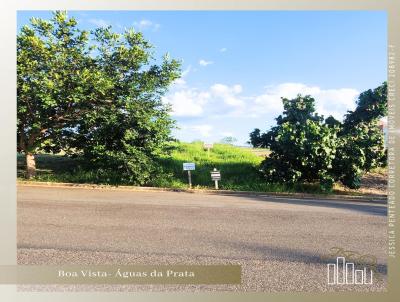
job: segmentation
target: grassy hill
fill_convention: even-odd
[[[169,156],[165,156],[158,161],[164,173],[153,177],[145,186],[177,188],[188,188],[188,182],[187,171],[183,171],[183,162],[195,162],[196,170],[192,172],[192,183],[194,188],[214,188],[214,183],[211,179],[210,172],[215,168],[221,171],[221,180],[218,186],[223,189],[250,191],[281,192],[319,192],[318,186],[313,184],[301,184],[293,186],[289,186],[282,184],[266,184],[258,170],[258,166],[268,153],[267,149],[255,149],[215,143],[209,154],[203,147],[202,141],[192,143],[171,143],[170,147],[171,151]],[[86,171],[80,168],[79,160],[60,155],[40,154],[36,156],[37,162],[37,174],[36,181],[57,182],[131,185],[127,183],[116,183],[111,179],[107,182],[98,178],[96,171]],[[17,158],[18,177],[22,178],[24,171],[24,158],[21,154]]]
[[[250,148],[242,148],[224,144],[215,144],[208,154],[207,150],[204,150],[202,142],[197,142],[193,143],[176,143],[172,145],[172,149],[171,156],[161,159],[161,164],[169,175],[158,181],[157,186],[174,187],[187,187],[188,180],[186,171],[181,170],[184,162],[194,162],[196,165],[196,170],[192,172],[192,182],[195,187],[213,187],[215,183],[211,182],[210,171],[215,168],[221,172],[222,179],[220,183],[220,187],[226,189],[240,189],[244,190],[249,189],[256,184],[260,184],[262,180],[257,168],[263,159],[252,152]]]

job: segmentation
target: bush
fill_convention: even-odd
[[[323,118],[317,115],[314,108],[315,100],[309,96],[304,96],[299,95],[293,100],[283,98],[284,112],[277,119],[277,126],[272,128],[265,136],[268,141],[264,141],[264,145],[270,148],[271,154],[262,162],[261,167],[267,182],[279,182],[283,181],[290,184],[307,181],[308,182],[320,181],[322,190],[330,191],[333,186],[333,177],[329,174],[336,151],[336,134],[338,131],[338,127],[330,127],[323,122]]]
[[[315,101],[312,97],[299,95],[291,100],[283,98],[284,112],[276,120],[278,124],[269,131],[262,134],[258,128],[250,133],[250,143],[255,147],[269,147],[272,153],[262,162],[261,167],[267,182],[272,183],[284,182],[292,184],[298,182],[313,182],[318,180],[323,191],[331,191],[335,181],[340,181],[346,186],[354,189],[360,186],[362,174],[375,168],[385,166],[387,156],[385,151],[383,133],[377,123],[387,112],[387,86],[384,82],[382,85],[373,90],[369,90],[360,94],[355,112],[351,111],[346,115],[343,124],[330,116],[325,120],[315,112]]]

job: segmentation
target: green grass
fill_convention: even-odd
[[[229,145],[219,144],[215,144],[209,153],[203,149],[203,143],[175,143],[170,157],[165,157],[161,160],[161,164],[167,173],[173,176],[162,179],[160,185],[164,186],[187,187],[188,180],[187,177],[187,172],[182,170],[183,162],[194,162],[196,165],[196,170],[192,172],[192,181],[195,187],[211,187],[215,184],[211,180],[209,172],[215,168],[221,172],[222,179],[220,183],[221,188],[230,189],[239,188],[241,185],[244,189],[248,184],[260,183],[260,176],[257,170],[257,167],[263,159],[255,155],[248,149],[240,148]]]
[[[182,166],[184,162],[195,162],[196,170],[192,172],[192,182],[194,188],[215,188],[210,176],[210,171],[215,168],[221,171],[221,180],[218,185],[222,189],[248,191],[275,192],[298,192],[321,193],[318,184],[301,184],[290,186],[283,184],[267,184],[258,170],[258,166],[267,154],[269,150],[237,147],[224,144],[215,144],[208,155],[201,142],[192,143],[171,143],[171,155],[159,159],[159,164],[163,167],[164,173],[155,177],[145,185],[150,186],[176,188],[188,188],[188,182],[187,171],[183,171]],[[36,156],[37,162],[37,181],[83,183],[95,183],[129,185],[129,183],[118,183],[112,179],[99,181],[98,171],[86,171],[80,167],[80,159],[73,159],[60,155],[40,154]],[[24,159],[23,155],[18,155],[18,176],[23,178],[24,164]]]

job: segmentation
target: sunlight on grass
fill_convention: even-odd
[[[162,157],[158,161],[164,172],[153,177],[145,186],[163,187],[181,189],[188,188],[187,172],[182,167],[184,162],[195,162],[196,170],[192,172],[192,178],[193,188],[204,189],[214,189],[214,183],[211,179],[210,172],[215,168],[221,172],[222,179],[219,183],[220,189],[247,191],[272,192],[295,192],[322,193],[318,184],[298,184],[289,186],[284,184],[267,184],[258,169],[259,165],[268,153],[268,149],[258,149],[238,147],[225,144],[215,144],[209,153],[203,147],[203,142],[185,143],[175,143],[169,144],[170,154]],[[38,170],[34,181],[56,182],[102,184],[119,185],[132,185],[128,183],[120,183],[111,175],[104,177],[103,171],[97,170],[84,170],[79,159],[73,159],[63,155],[40,154],[36,156]],[[19,153],[17,157],[18,177],[23,180],[24,172],[24,156]]]

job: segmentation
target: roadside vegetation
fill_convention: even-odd
[[[335,192],[344,186],[351,192],[361,187],[363,174],[386,165],[383,136],[377,121],[387,113],[387,87],[385,83],[373,90],[368,90],[359,95],[356,111],[347,113],[342,122],[330,117],[325,119],[315,112],[315,100],[310,96],[299,96],[294,99],[283,99],[284,112],[276,118],[278,124],[263,134],[258,128],[250,134],[250,142],[255,148],[234,147],[235,137],[227,137],[208,153],[201,142],[185,143],[176,141],[171,134],[176,124],[171,115],[171,108],[161,100],[170,87],[181,75],[181,63],[167,54],[157,58],[155,49],[140,32],[130,29],[121,34],[114,32],[110,26],[89,31],[79,29],[77,20],[68,17],[67,13],[57,11],[50,20],[32,18],[30,24],[23,26],[17,36],[17,131],[18,177],[40,181],[187,188],[187,173],[181,168],[184,162],[196,163],[196,170],[191,174],[194,188],[213,188],[210,172],[214,167],[222,172],[221,189],[270,192],[295,192],[326,193]]]
[[[263,175],[259,170],[260,165],[270,151],[262,148],[246,148],[223,144],[215,144],[208,157],[208,152],[204,150],[202,142],[184,143],[174,142],[169,144],[169,156],[165,155],[157,161],[163,172],[158,175],[143,185],[154,187],[162,187],[180,189],[188,189],[188,183],[187,172],[182,170],[183,162],[196,162],[196,170],[192,172],[192,180],[194,189],[213,189],[214,185],[210,177],[210,172],[214,167],[221,171],[222,179],[219,184],[221,189],[245,191],[270,192],[299,192],[324,194],[318,183],[298,183],[294,184],[266,183]],[[112,185],[133,185],[129,182],[120,182],[117,178],[113,179],[108,173],[106,177],[101,172],[86,168],[84,161],[78,158],[73,158],[59,154],[37,154],[37,174],[33,181]],[[378,168],[365,175],[360,189],[354,190],[345,187],[339,183],[335,183],[333,192],[339,194],[386,194],[386,183],[387,173],[385,168]],[[18,154],[18,180],[25,180],[25,159],[22,154]]]
[[[356,189],[360,188],[363,175],[377,168],[385,167],[387,163],[387,157],[384,142],[384,134],[379,125],[379,120],[387,115],[387,84],[385,81],[381,86],[365,91],[359,95],[356,109],[347,113],[344,117],[342,122],[330,116],[325,119],[316,112],[316,100],[308,95],[304,96],[300,95],[293,99],[282,98],[284,112],[276,118],[277,124],[264,134],[257,127],[250,135],[250,143],[254,146],[268,148],[272,151],[261,164],[261,169],[268,183],[297,183],[318,181],[322,190],[328,192],[333,189],[335,182],[339,182],[344,186],[351,189]]]
[[[128,28],[122,34],[114,32],[111,27],[101,27],[91,31],[81,30],[76,19],[68,17],[66,12],[56,11],[50,21],[32,17],[29,25],[23,26],[17,37],[17,150],[26,156],[26,178],[36,177],[36,154],[43,152],[56,154],[61,151],[69,155],[81,158],[92,169],[90,173],[98,175],[102,179],[110,178],[110,182],[131,182],[139,185],[143,184],[159,172],[154,159],[164,154],[166,143],[170,141],[171,131],[175,123],[170,114],[170,108],[160,100],[173,82],[181,76],[180,62],[166,54],[157,58],[153,47],[144,37],[142,33]]]
[[[142,185],[175,188],[188,188],[188,182],[187,171],[183,171],[183,162],[195,162],[196,170],[192,172],[193,188],[213,188],[215,184],[211,181],[210,172],[214,167],[221,171],[222,179],[219,186],[223,189],[258,191],[285,191],[290,189],[282,185],[270,185],[266,184],[258,168],[264,157],[256,155],[259,150],[238,147],[227,144],[215,144],[209,153],[204,148],[202,142],[185,143],[181,142],[170,142],[168,146],[168,152],[155,160],[160,171]],[[95,171],[87,167],[83,158],[71,158],[65,155],[37,154],[37,171],[35,179],[39,181],[107,184],[118,185],[133,185],[135,182],[122,181],[117,177],[113,179],[109,173],[103,174],[97,170]],[[25,171],[24,155],[18,155],[18,176],[23,179]]]

